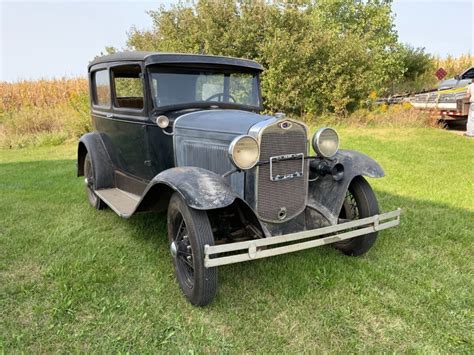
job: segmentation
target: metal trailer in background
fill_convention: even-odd
[[[449,126],[454,125],[461,125],[466,124],[469,110],[469,101],[466,96],[467,87],[462,87],[446,90],[437,90],[429,92],[419,93],[405,98],[404,101],[409,102],[414,108],[430,112],[433,115],[437,116],[439,122]]]
[[[467,87],[474,78],[474,67],[470,67],[459,75],[449,79],[441,81],[436,89],[424,91],[416,93],[405,93],[392,95],[388,97],[378,99],[376,104],[397,104],[406,102],[412,105],[416,109],[427,111],[434,117],[438,118],[438,122],[447,126],[462,126],[466,124],[469,110],[469,101],[466,97]]]

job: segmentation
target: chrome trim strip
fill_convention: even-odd
[[[204,250],[204,265],[206,268],[252,260],[303,250],[333,243],[357,237],[363,235],[398,226],[400,222],[401,209],[399,207],[397,210],[377,215],[336,225],[279,236],[247,241],[217,245],[205,245]],[[258,249],[261,247],[282,244],[321,236],[331,234],[332,235],[321,238],[288,245],[265,249]],[[229,252],[241,250],[244,252],[238,254],[220,257],[211,257],[217,254]],[[360,229],[350,230],[354,228]]]
[[[277,118],[273,117],[273,118],[259,122],[251,127],[250,128],[248,132],[248,135],[253,136],[257,141],[260,144],[261,139],[260,138],[262,134],[263,129],[276,123],[280,121]]]

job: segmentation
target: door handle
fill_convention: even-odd
[[[109,118],[113,118],[113,114],[106,114],[106,117]]]

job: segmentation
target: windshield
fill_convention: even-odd
[[[152,92],[155,107],[161,107],[186,104],[201,103],[222,103],[258,107],[260,106],[260,99],[257,74],[245,72],[201,69],[152,69],[150,72]]]

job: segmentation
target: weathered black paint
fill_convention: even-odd
[[[112,62],[135,61],[143,62],[146,65],[156,64],[165,65],[188,65],[194,67],[201,65],[218,65],[232,67],[247,68],[260,71],[264,68],[255,61],[239,58],[204,55],[187,54],[165,53],[139,51],[133,51],[131,52],[122,52],[104,56],[95,59],[89,64],[89,68],[95,65]]]
[[[256,114],[255,113],[232,109],[223,110],[219,109],[213,110],[203,110],[185,114],[180,117],[176,120],[175,129],[178,133],[183,130],[187,130],[195,132],[199,131],[199,134],[207,134],[211,137],[217,133],[229,135],[233,137],[238,135],[247,134],[250,128],[257,123],[273,118],[272,116]]]
[[[175,132],[175,137],[186,136],[203,142],[217,140],[227,144],[237,135],[249,133],[250,127],[274,117],[256,114],[255,108],[242,107],[238,109],[223,106],[219,109],[208,107],[177,107],[164,113],[153,108],[150,87],[147,76],[147,65],[171,65],[240,67],[246,70],[261,71],[261,67],[255,62],[231,58],[203,56],[139,53],[128,53],[100,58],[90,63],[89,70],[108,69],[111,80],[113,69],[123,65],[139,65],[142,71],[144,109],[127,109],[114,107],[114,90],[111,89],[111,105],[106,107],[97,107],[91,101],[93,125],[97,132],[86,134],[80,140],[78,150],[78,176],[83,175],[83,164],[86,152],[91,154],[96,177],[95,188],[99,189],[116,187],[141,196],[133,211],[124,217],[128,218],[136,212],[166,209],[169,198],[176,190],[191,208],[212,211],[233,208],[245,211],[246,219],[259,226],[266,236],[292,232],[338,222],[338,216],[349,185],[353,178],[359,175],[381,178],[384,174],[382,168],[370,157],[354,151],[340,151],[333,161],[344,165],[344,177],[336,182],[329,174],[308,183],[308,198],[306,211],[285,224],[261,223],[249,205],[229,184],[220,174],[198,167],[176,166],[179,157],[173,144],[180,144],[179,140],[165,134],[154,122],[159,114],[166,114],[171,122],[168,132]],[[256,187],[249,183],[254,170],[246,173],[245,191],[252,193]]]
[[[337,224],[339,214],[349,185],[353,178],[360,175],[375,178],[379,178],[384,176],[384,172],[380,165],[374,160],[366,155],[355,151],[347,150],[340,150],[333,159],[344,166],[344,176],[340,181],[335,181],[332,176],[328,175],[317,178],[317,180],[309,183],[308,198],[307,205],[319,212],[332,224]]]
[[[128,215],[124,215],[125,219],[137,212],[152,210],[160,210],[167,204],[169,196],[175,191],[179,193],[186,203],[192,208],[202,210],[209,210],[227,207],[233,203],[236,199],[240,199],[236,194],[221,176],[205,169],[194,167],[174,167],[166,170],[157,175],[149,182],[144,191],[133,212]]]
[[[146,143],[146,126],[143,120],[127,117],[120,117],[113,114],[109,117],[101,115],[96,112],[92,114],[95,129],[105,136],[104,143],[108,151],[117,153],[110,155],[114,157],[116,167],[120,170],[130,175],[143,178],[149,180],[153,177],[151,167],[144,164],[148,156],[148,147]]]
[[[94,185],[96,189],[110,188],[114,186],[114,166],[106,149],[100,134],[95,132],[91,133],[87,133],[81,137],[78,146],[78,169],[77,173],[79,177],[84,175],[83,167],[85,156],[88,152],[91,156],[94,172]]]
[[[240,68],[244,70],[261,71],[262,67],[256,62],[235,58],[193,55],[181,55],[165,53],[137,52],[126,52],[98,58],[89,64],[89,82],[92,83],[92,73],[97,70],[109,70],[111,104],[107,106],[96,106],[91,99],[91,113],[94,129],[101,134],[103,142],[110,156],[115,169],[128,175],[148,182],[156,175],[165,170],[175,166],[173,139],[156,126],[155,121],[157,116],[164,113],[169,117],[172,126],[175,119],[191,112],[199,113],[212,112],[208,107],[199,109],[193,108],[189,109],[176,107],[172,111],[160,112],[153,109],[147,70],[147,65],[199,65]],[[134,109],[120,108],[115,106],[116,99],[113,88],[113,70],[122,67],[132,65],[141,67],[144,102],[144,108],[139,110]],[[93,85],[90,85],[90,98],[94,96]],[[261,119],[258,115],[254,114],[253,119]],[[241,108],[252,111],[256,108]]]
[[[164,171],[155,176],[148,186],[145,192],[149,191],[152,187],[159,184],[163,184],[168,186],[179,193],[190,207],[201,210],[206,210],[226,207],[233,203],[238,196],[230,187],[221,176],[208,170],[196,167],[176,167]]]

